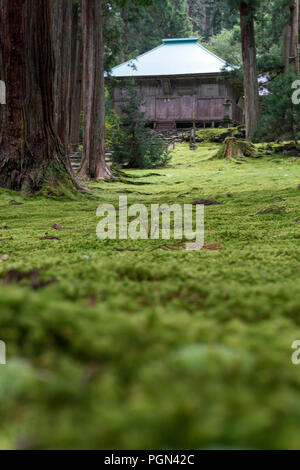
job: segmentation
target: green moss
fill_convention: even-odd
[[[0,278],[10,269],[25,271],[39,268],[42,281],[56,278],[56,283],[37,291],[32,290],[26,281],[1,287],[0,306],[0,338],[7,344],[7,366],[0,366],[0,448],[199,448],[230,447],[299,449],[300,404],[299,399],[300,376],[298,368],[291,363],[291,342],[300,338],[300,296],[299,291],[300,225],[293,221],[300,220],[299,199],[300,166],[290,158],[278,156],[278,163],[271,158],[249,159],[247,165],[237,167],[232,161],[211,160],[211,144],[201,145],[192,153],[187,144],[181,144],[174,152],[171,166],[166,169],[129,171],[144,185],[136,186],[119,181],[88,183],[93,192],[74,199],[37,197],[25,198],[11,192],[0,191],[0,257],[7,253],[10,258],[0,263]],[[96,237],[96,208],[101,203],[117,204],[122,191],[129,191],[128,203],[189,203],[199,198],[216,199],[223,204],[205,208],[205,242],[222,245],[222,250],[200,252],[151,250],[162,241],[99,241]],[[277,213],[261,210],[279,205],[285,209]],[[51,227],[55,224],[78,229],[57,231]],[[115,248],[136,248],[137,252],[116,252]],[[47,233],[61,240],[40,240]],[[10,205],[12,198],[24,205]]]
[[[234,137],[227,137],[224,142],[224,143],[216,154],[211,159],[225,159],[227,158],[235,162],[240,162],[244,161],[247,157],[256,158],[259,156],[254,145],[251,143],[244,140],[238,139]]]
[[[240,127],[231,127],[229,128],[212,128],[197,130],[196,133],[196,137],[202,140],[202,142],[206,143],[213,142],[222,142],[227,138],[225,137],[233,136],[238,138],[242,138],[243,132]]]

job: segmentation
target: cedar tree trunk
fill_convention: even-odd
[[[284,67],[284,72],[288,73],[291,64],[292,66],[292,70],[295,75],[299,75],[299,53],[298,49],[299,37],[299,0],[294,0],[292,5],[289,6],[289,19],[288,23],[284,26],[283,33],[283,47],[282,51]]]
[[[80,118],[82,107],[82,52],[81,25],[79,15],[79,8],[78,4],[73,4],[72,15],[72,59],[71,82],[70,112],[70,129],[69,142],[71,152],[76,151],[80,142],[80,128],[81,122]]]
[[[70,126],[70,106],[71,84],[72,34],[72,0],[51,0],[50,4],[52,17],[52,25],[53,45],[55,61],[54,90],[55,90],[54,99],[54,122],[67,156],[68,155]]]
[[[246,135],[246,139],[249,141],[258,124],[259,110],[258,78],[257,70],[256,53],[254,26],[254,17],[248,3],[242,2],[240,6],[241,32],[243,63],[244,86],[245,100]]]
[[[111,172],[105,162],[105,98],[104,75],[104,59],[103,26],[102,0],[82,0],[82,17],[83,39],[83,96],[84,118],[83,153],[82,162],[80,172],[82,177],[86,179],[101,179],[111,176]]]
[[[1,49],[3,62],[4,77],[7,87],[7,105],[3,106],[3,117],[0,136],[0,186],[12,190],[21,190],[27,193],[33,193],[43,188],[50,188],[59,187],[61,192],[66,185],[70,188],[81,187],[79,182],[75,181],[68,169],[68,165],[61,142],[54,125],[54,98],[53,94],[54,64],[51,30],[50,0],[2,0],[0,12]]]

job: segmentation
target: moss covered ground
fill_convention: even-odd
[[[0,337],[7,346],[7,365],[0,366],[0,448],[53,448],[138,448],[259,448],[300,449],[300,367],[291,363],[292,342],[300,338],[300,189],[300,163],[291,157],[267,156],[238,164],[224,160],[209,160],[219,145],[206,143],[193,152],[184,144],[178,145],[168,169],[129,171],[135,178],[119,181],[90,184],[94,191],[71,199],[39,196],[29,199],[4,191],[0,192],[0,258],[6,255],[0,264]],[[214,199],[222,204],[205,207],[205,242],[219,245],[220,249],[196,251],[152,249],[163,242],[145,240],[101,241],[96,238],[96,209],[101,202],[117,204],[120,194],[127,194],[129,202],[154,203],[188,203],[200,199]],[[11,270],[24,273],[36,270],[35,274],[13,281],[6,273]],[[70,230],[54,230],[54,223]],[[138,250],[134,252],[119,252],[116,248]]]

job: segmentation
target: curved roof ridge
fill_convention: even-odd
[[[172,38],[162,39],[162,40],[164,44],[178,42],[183,42],[181,43],[190,42],[199,42],[197,41],[201,38],[197,37],[192,37],[194,38]]]

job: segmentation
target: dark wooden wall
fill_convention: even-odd
[[[218,82],[216,78],[195,78],[149,79],[141,79],[136,82],[136,86],[138,91],[143,94],[145,102],[141,109],[145,113],[148,120],[156,123],[165,122],[222,121],[225,116],[225,109],[224,105],[226,100],[230,99],[232,103],[229,110],[229,115],[230,119],[241,123],[243,119],[243,114],[241,109],[237,105],[239,95],[229,84]],[[114,107],[119,114],[121,114],[120,106],[126,94],[126,87],[120,80],[120,85],[115,87],[113,97]]]

